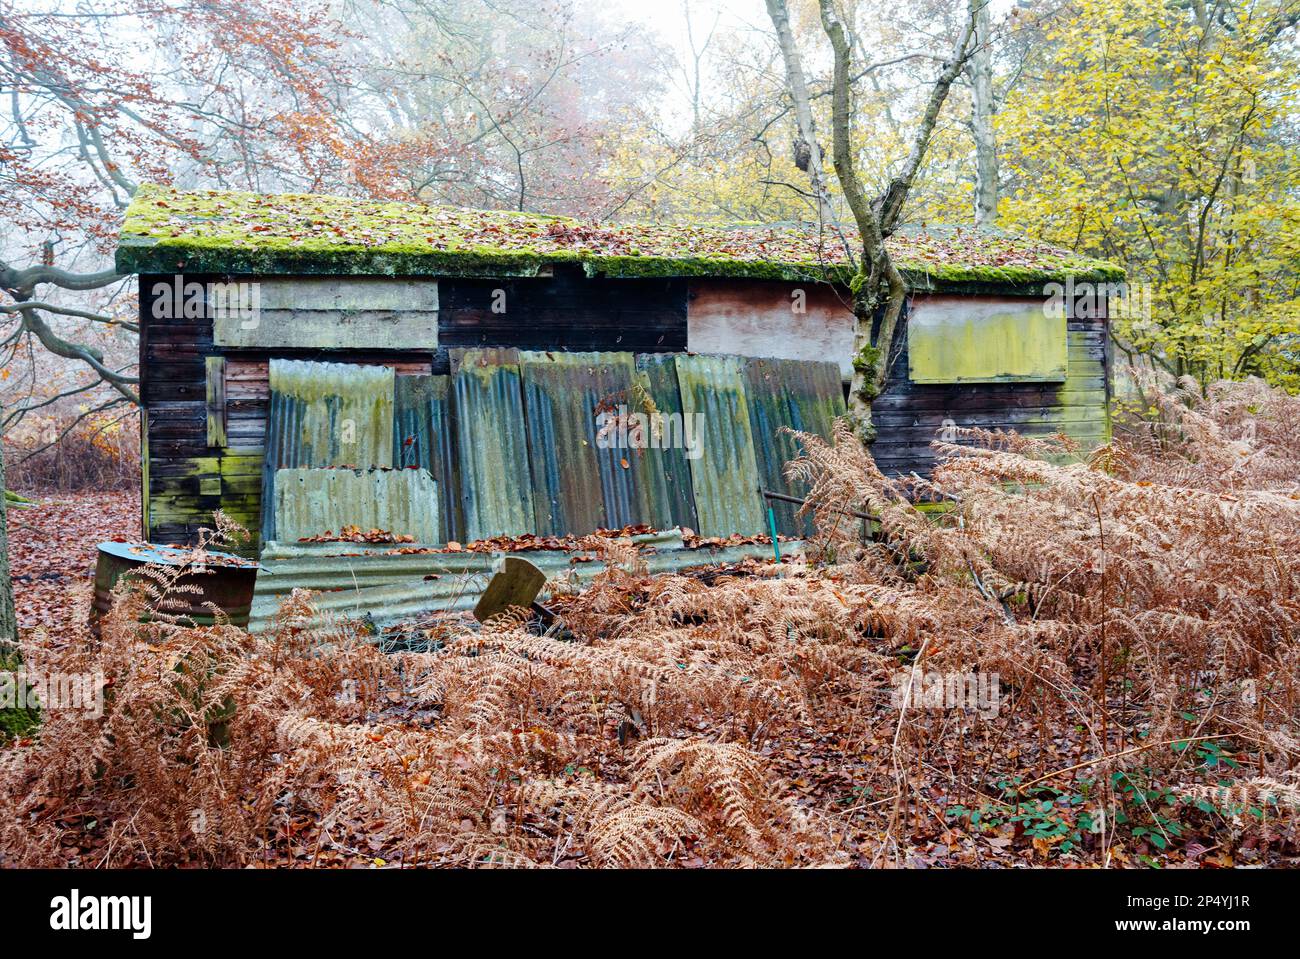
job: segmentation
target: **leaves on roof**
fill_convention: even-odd
[[[614,276],[739,276],[788,279],[844,277],[848,264],[843,243],[832,233],[801,225],[749,226],[628,224],[600,225],[565,217],[354,199],[313,194],[277,195],[217,191],[183,192],[159,185],[140,189],[124,222],[118,267],[125,272],[170,269],[293,272],[314,262],[335,272],[414,273],[426,264],[429,272],[473,271],[526,273],[548,263],[581,262],[590,272]],[[957,282],[1038,282],[1067,275],[1119,280],[1119,268],[1032,240],[971,228],[931,228],[897,234],[888,240],[897,265],[910,277]]]

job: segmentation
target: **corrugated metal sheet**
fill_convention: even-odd
[[[702,356],[676,355],[675,363],[685,417],[693,418],[701,446],[701,455],[691,461],[691,474],[699,532],[706,536],[726,536],[733,533],[750,534],[762,533],[767,526],[766,512],[761,499],[748,402],[739,358],[731,356]]]
[[[443,543],[464,537],[457,489],[455,448],[451,426],[449,397],[450,381],[448,376],[399,376],[395,380],[394,438],[394,466],[400,469],[418,465],[428,471],[438,486],[439,528],[436,542]]]
[[[338,533],[346,525],[358,525],[362,530],[381,529],[397,535],[411,535],[419,543],[429,544],[437,541],[440,534],[437,484],[424,468],[357,470],[343,469],[282,469],[275,473],[275,517],[277,537],[291,543],[329,531]]]
[[[782,426],[828,435],[832,419],[844,411],[838,371],[834,364],[666,354],[520,352],[509,349],[453,350],[451,377],[393,375],[392,368],[279,360],[271,361],[271,404],[263,504],[264,542],[278,538],[275,508],[294,509],[294,538],[348,523],[409,533],[430,544],[533,532],[559,536],[642,522],[656,528],[687,526],[709,537],[767,532],[767,518],[759,486],[799,495],[782,477],[783,466],[799,452],[792,437],[780,435]],[[391,467],[427,470],[428,484],[409,491],[416,498],[434,491],[426,509],[405,506],[409,479],[386,480],[369,491],[337,480],[297,478],[293,496],[311,496],[299,507],[275,492],[277,470],[336,466]],[[620,409],[643,419],[598,437],[598,414]],[[789,504],[776,505],[779,530],[793,536],[807,532]],[[322,509],[331,488],[343,497],[333,512]],[[361,501],[385,501],[372,509]]]
[[[410,619],[433,610],[452,611],[472,609],[486,587],[493,566],[502,554],[477,552],[391,555],[392,547],[358,547],[358,554],[329,556],[327,551],[339,549],[339,544],[305,544],[301,547],[282,545],[267,550],[257,581],[250,628],[256,632],[267,628],[281,600],[297,587],[324,590],[313,600],[323,613],[353,617],[367,615],[381,626]],[[749,557],[764,558],[772,556],[770,544],[743,545],[716,549],[683,549],[679,534],[662,533],[640,539],[657,550],[644,556],[651,573],[673,572],[692,567],[733,563]],[[521,554],[551,577],[572,571],[579,583],[586,583],[605,568],[599,560],[573,563],[575,556],[592,556],[565,552],[532,551]],[[782,543],[783,557],[790,558],[803,553],[803,542]]]
[[[450,351],[453,373],[453,428],[459,460],[460,500],[465,526],[465,539],[474,540],[501,535],[517,535],[535,530],[535,518],[517,350],[468,349]]]
[[[698,530],[690,465],[685,448],[679,446],[661,447],[648,450],[638,463],[640,485],[646,508],[647,521],[656,528],[676,526]],[[645,354],[637,357],[640,388],[663,417],[675,417],[681,423],[682,407],[674,354]]]
[[[287,468],[350,466],[362,468],[385,467],[392,464],[394,371],[388,367],[272,359],[270,363],[270,406],[267,429],[262,504],[263,543],[275,539],[275,471]]]
[[[834,420],[845,412],[841,375],[837,364],[777,359],[746,359],[744,368],[756,462],[763,487],[769,490],[802,497],[808,492],[802,484],[793,484],[784,477],[785,464],[802,453],[802,447],[785,428],[829,438]],[[796,519],[797,505],[771,500],[779,532],[788,535],[811,535],[811,518]]]
[[[283,542],[270,545],[263,553],[262,560],[271,577],[258,588],[286,596],[294,588],[330,590],[345,586],[368,587],[395,583],[431,575],[458,574],[485,570],[490,563],[485,557],[495,558],[503,554],[466,550],[455,552],[414,552],[399,546],[343,543],[298,543]],[[669,530],[633,537],[632,541],[643,549],[661,551],[685,549],[679,530]],[[518,554],[528,558],[540,555],[546,557],[592,555],[559,551],[529,551]]]
[[[598,436],[597,420],[602,413],[617,414],[620,406],[630,408],[636,371],[634,357],[629,353],[521,352],[520,361],[528,426],[528,444],[538,533],[547,535],[586,534],[601,528],[618,528],[645,521],[645,512],[640,503],[633,462],[640,451],[605,447],[617,433]]]

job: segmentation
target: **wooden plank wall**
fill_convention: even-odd
[[[1096,445],[1109,440],[1110,354],[1108,319],[1070,319],[1067,324],[1067,374],[1064,383],[913,384],[909,381],[906,342],[892,366],[889,383],[873,405],[873,417],[878,433],[872,452],[878,465],[887,475],[928,474],[935,464],[935,454],[930,445],[944,426],[1013,429],[1024,435],[1042,436],[1063,431],[1085,445]]]
[[[690,286],[688,350],[699,353],[735,353],[755,357],[838,362],[845,377],[850,377],[854,323],[848,291],[816,282],[794,283],[767,280],[739,282],[721,279],[692,279]]]
[[[270,356],[391,365],[401,374],[449,373],[448,348],[498,346],[523,349],[650,353],[687,350],[688,283],[682,279],[612,280],[586,278],[578,268],[558,268],[553,277],[505,280],[438,279],[439,345],[435,351],[406,352],[224,349],[214,346],[211,318],[154,319],[152,286],[173,278],[147,275],[140,278],[142,395],[145,406],[145,536],[161,543],[190,543],[218,506],[254,532],[258,524]],[[1106,319],[1069,321],[1068,378],[1064,384],[913,385],[906,380],[907,353],[898,356],[891,381],[875,406],[879,437],[873,453],[884,470],[895,473],[928,472],[935,460],[929,443],[949,419],[958,426],[1011,427],[1034,436],[1064,430],[1087,444],[1108,438],[1109,356]],[[224,389],[212,392],[224,409],[209,410],[208,357],[224,357]],[[790,294],[765,288],[764,295],[784,305]],[[752,344],[737,341],[731,351],[750,356]],[[219,438],[224,428],[224,444],[209,446],[209,437]],[[218,277],[188,276],[183,279],[207,282]]]
[[[510,346],[525,350],[556,350],[645,353],[686,351],[687,347],[687,282],[680,279],[588,279],[579,267],[560,265],[549,278],[440,281],[439,352],[455,347]]]
[[[1109,439],[1109,339],[1106,319],[1071,319],[1068,324],[1067,377],[1064,383],[910,384],[906,344],[891,368],[890,382],[873,407],[879,437],[872,451],[884,472],[905,475],[914,471],[926,476],[936,461],[929,444],[948,421],[963,427],[1012,428],[1029,435],[1043,435],[1060,430],[1089,445]],[[840,362],[846,378],[851,370],[852,318],[845,293],[809,284],[692,280],[691,285],[689,350],[703,352],[736,352],[744,355],[826,359]],[[806,316],[792,315],[793,291],[807,289]],[[811,319],[823,328],[818,337],[807,336],[805,328]],[[1041,304],[1039,297],[1022,297],[1026,303]]]
[[[146,411],[144,430],[144,536],[157,543],[191,543],[219,507],[255,534],[259,521],[262,468],[269,392],[268,367],[270,356],[390,365],[400,374],[449,373],[448,348],[483,345],[597,351],[675,352],[686,349],[686,282],[678,280],[588,280],[579,269],[558,267],[554,276],[511,280],[438,279],[439,345],[436,351],[268,350],[215,347],[211,317],[155,319],[153,290],[156,284],[173,285],[173,276],[140,276],[142,398]],[[224,363],[211,365],[224,371],[224,418],[209,409],[208,360],[223,357]],[[220,281],[221,277],[188,274],[181,283]],[[225,428],[224,444],[209,446],[210,437],[219,438],[218,423]]]

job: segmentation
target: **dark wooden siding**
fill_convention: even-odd
[[[141,399],[145,409],[143,490],[144,518],[147,538],[158,542],[179,543],[189,542],[200,525],[210,525],[212,511],[221,506],[221,460],[207,447],[205,357],[214,352],[210,318],[154,318],[154,285],[171,282],[171,277],[141,275],[139,282],[141,321]]]
[[[913,471],[926,476],[935,465],[935,454],[930,444],[946,425],[992,429],[1013,429],[1024,435],[1041,436],[1062,432],[1086,445],[1097,445],[1110,439],[1109,403],[1110,365],[1108,320],[1102,319],[1069,319],[1067,326],[1067,379],[1062,383],[998,383],[951,385],[910,383],[906,343],[891,368],[889,384],[873,405],[873,419],[878,431],[872,455],[886,474],[905,475]]]
[[[492,346],[509,346],[532,350],[679,352],[687,348],[687,281],[676,279],[588,279],[579,267],[557,266],[552,277],[495,280],[449,279],[439,281],[440,318],[439,335],[441,348]],[[494,303],[503,303],[505,312],[493,312]]]

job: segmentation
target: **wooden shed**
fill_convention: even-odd
[[[627,521],[687,525],[715,535],[766,530],[755,486],[780,486],[780,459],[792,452],[781,425],[823,433],[842,404],[853,340],[841,245],[798,226],[595,226],[568,218],[317,196],[178,190],[142,187],[128,212],[117,253],[118,272],[139,273],[146,538],[159,543],[186,543],[219,507],[255,531],[274,530],[276,497],[300,483],[302,498],[284,504],[293,536],[345,500],[375,503],[437,502],[437,516],[422,516],[420,539],[452,539],[538,530],[559,535]],[[1003,427],[1031,434],[1067,432],[1087,446],[1107,439],[1110,371],[1105,292],[1123,276],[1111,265],[999,233],[934,229],[890,237],[891,249],[909,284],[906,343],[875,406],[879,437],[872,452],[885,471],[926,473],[934,461],[930,443],[944,426]],[[574,421],[613,404],[702,417],[702,456],[663,449],[644,459],[592,450],[592,424]],[[344,449],[305,419],[315,402],[334,433],[360,415],[365,455]],[[303,475],[303,469],[429,472],[436,490],[404,477]],[[1086,310],[1055,309],[1052,283],[1093,291]],[[783,511],[783,532],[798,526],[791,509]]]

